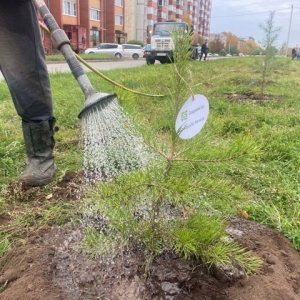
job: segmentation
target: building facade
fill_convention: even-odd
[[[177,21],[185,21],[194,28],[195,33],[204,38],[208,38],[210,31],[212,0],[148,0],[146,5],[147,7],[147,25],[146,32],[149,33],[153,28],[154,22]]]
[[[125,10],[124,0],[46,0],[45,2],[53,16],[57,22],[59,27],[63,29],[72,43],[76,52],[81,52],[85,49],[93,46],[99,43],[104,42],[117,43],[121,44],[126,42],[127,36],[125,29],[125,24],[124,20]],[[56,51],[51,42],[50,37],[43,33],[44,45],[46,53],[52,53]],[[44,23],[41,19],[40,22]]]
[[[193,27],[195,32],[200,36],[205,38],[209,37],[212,0],[45,0],[45,2],[58,24],[67,34],[72,43],[76,52],[80,52],[99,43],[104,42],[123,44],[131,40],[137,40],[147,44],[149,36],[155,22],[170,21],[184,21]],[[46,53],[56,52],[47,34],[43,34]]]

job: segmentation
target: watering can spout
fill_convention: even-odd
[[[96,92],[92,94],[91,94],[86,98],[82,111],[79,113],[78,118],[81,119],[84,114],[88,113],[88,111],[91,111],[95,109],[99,108],[103,109],[105,106],[109,104],[109,102],[116,98],[116,95],[114,94],[109,94],[105,93]]]

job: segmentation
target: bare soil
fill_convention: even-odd
[[[96,299],[109,300],[181,300],[185,299],[206,300],[300,300],[300,257],[299,252],[292,248],[289,241],[275,230],[249,220],[250,219],[231,217],[230,222],[229,234],[241,244],[263,260],[263,266],[260,272],[247,278],[235,276],[228,270],[208,270],[199,263],[185,261],[171,253],[162,253],[153,263],[149,275],[145,276],[143,269],[144,258],[139,248],[132,246],[122,253],[113,261],[93,259],[84,254],[78,246],[83,236],[81,225],[67,224],[60,227],[54,225],[31,233],[0,259],[0,300],[92,300]],[[77,175],[69,172],[57,186],[53,188],[53,198],[58,197],[64,201],[79,201],[80,190],[79,186],[80,180]],[[0,219],[0,225],[9,224],[10,218],[8,214],[1,214]],[[43,197],[39,194],[38,199],[30,199],[34,205],[43,205]]]
[[[271,102],[275,100],[280,101],[284,100],[284,96],[282,95],[278,95],[276,96],[268,94],[261,94],[250,91],[245,91],[247,92],[235,93],[225,93],[223,94],[224,98],[228,100],[230,102],[249,102],[256,103]],[[247,85],[247,83],[244,84]]]

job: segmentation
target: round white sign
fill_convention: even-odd
[[[187,100],[179,112],[176,120],[175,127],[177,133],[181,139],[189,139],[195,136],[202,128],[206,122],[208,116],[209,110],[209,104],[207,98],[201,94],[197,94]]]

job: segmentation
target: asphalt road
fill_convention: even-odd
[[[89,64],[94,68],[100,71],[109,70],[119,68],[132,68],[141,66],[146,64],[146,62],[145,58],[140,58],[136,60],[129,58],[123,58],[119,60],[107,61],[92,61],[86,62]],[[65,62],[56,62],[58,63],[49,62],[47,65],[49,73],[68,72],[70,72],[69,65]],[[82,65],[85,71],[86,72],[92,71],[89,68],[84,65]],[[2,74],[0,70],[0,81],[4,79]],[[209,57],[209,60],[213,59],[217,59],[221,57]],[[154,63],[159,64],[158,60]]]
[[[129,68],[138,67],[146,64],[145,58],[141,58],[137,60],[131,59],[124,59],[123,57],[123,59],[111,61],[93,61],[88,62],[92,67],[100,71],[107,70],[109,70],[119,68]],[[56,63],[49,62],[47,65],[49,73],[68,72],[70,72],[69,66],[66,62],[62,62]],[[92,71],[84,65],[82,65],[85,71],[87,72]],[[0,71],[0,81],[4,79],[2,74]]]

